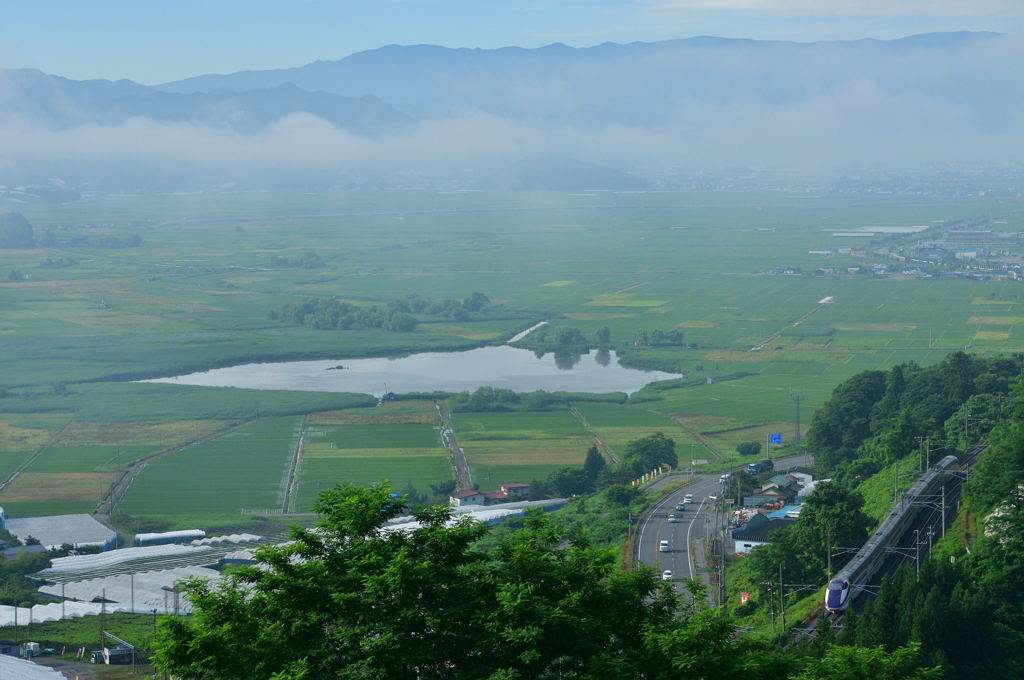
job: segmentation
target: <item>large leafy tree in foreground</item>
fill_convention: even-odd
[[[566,542],[543,516],[529,516],[526,526],[485,553],[473,547],[488,528],[465,519],[454,519],[445,506],[416,510],[416,528],[402,531],[385,527],[403,508],[382,484],[373,488],[339,487],[324,493],[316,507],[323,517],[313,529],[294,529],[293,543],[257,549],[258,565],[235,569],[215,588],[197,579],[186,586],[197,613],[190,619],[168,618],[161,624],[156,662],[161,669],[183,679],[223,680],[365,678],[674,678],[685,668],[688,677],[738,678],[753,670],[785,674],[786,658],[755,654],[756,647],[731,637],[732,626],[715,612],[685,605],[647,569],[624,571],[615,564],[613,553],[578,538]]]
[[[234,569],[217,587],[196,579],[185,588],[197,611],[191,619],[167,617],[160,625],[155,665],[183,680],[473,679],[478,680],[556,679],[737,680],[753,677],[785,678],[803,665],[791,655],[769,650],[765,643],[738,636],[729,618],[705,608],[699,586],[689,583],[693,598],[680,598],[647,567],[624,572],[615,562],[614,554],[579,537],[562,537],[542,514],[528,516],[525,528],[504,537],[488,552],[475,548],[487,526],[453,516],[447,507],[420,508],[414,513],[416,524],[401,530],[386,525],[404,509],[386,485],[369,488],[339,487],[323,493],[316,507],[323,517],[312,529],[294,529],[292,543],[257,549],[258,565]]]

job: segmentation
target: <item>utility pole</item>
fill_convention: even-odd
[[[800,403],[803,396],[797,393],[793,398],[795,402],[795,445],[799,448],[801,439],[800,420]]]
[[[964,427],[964,435],[965,451],[969,446],[969,439],[968,435],[969,421],[969,404],[965,402],[964,406],[965,410]]]
[[[780,600],[781,626],[783,632],[786,632],[785,614],[784,595],[783,572],[783,567],[781,563],[779,565]]]
[[[919,533],[919,529],[915,529],[915,572],[919,575],[920,565],[920,557],[919,552],[920,546]]]
[[[719,503],[722,512],[721,535],[719,555],[719,598],[721,606],[725,607],[726,601],[725,571],[724,567],[726,547],[726,525],[724,511],[724,496]]]
[[[100,618],[100,626],[99,645],[101,652],[104,646],[104,637],[103,637],[105,613],[105,604],[106,600],[105,593],[105,588],[103,588],[102,591],[101,607]]]
[[[831,539],[832,533],[830,529],[827,534],[827,562],[828,578],[830,581],[832,577],[831,556],[832,558],[831,545]]]
[[[946,522],[945,517],[946,511],[945,488],[945,484],[943,484],[941,488],[941,515],[942,533],[942,537],[946,536],[945,535],[946,527],[945,528]]]

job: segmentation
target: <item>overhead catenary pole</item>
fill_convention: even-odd
[[[946,529],[946,522],[945,518],[946,512],[945,487],[944,483],[941,488],[941,513],[942,535],[944,538]]]
[[[779,565],[780,600],[781,626],[782,631],[785,632],[786,628],[785,617],[784,592],[783,575],[783,567],[781,563]]]

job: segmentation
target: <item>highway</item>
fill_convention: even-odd
[[[721,524],[720,506],[708,499],[709,495],[720,498],[722,490],[718,474],[686,476],[673,475],[652,485],[652,489],[683,480],[691,480],[664,498],[641,519],[636,530],[634,560],[654,567],[659,574],[665,570],[671,570],[677,587],[683,580],[696,577],[710,587],[704,552],[705,538]],[[806,457],[801,455],[775,459],[776,470],[781,471],[805,463]],[[682,512],[675,509],[686,494],[692,494],[693,502],[684,506]],[[668,540],[670,548],[668,552],[659,552],[660,540]],[[669,514],[675,515],[677,522],[668,522]]]

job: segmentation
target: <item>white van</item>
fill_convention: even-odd
[[[670,548],[668,540],[660,540],[659,545],[659,552],[669,552]]]

